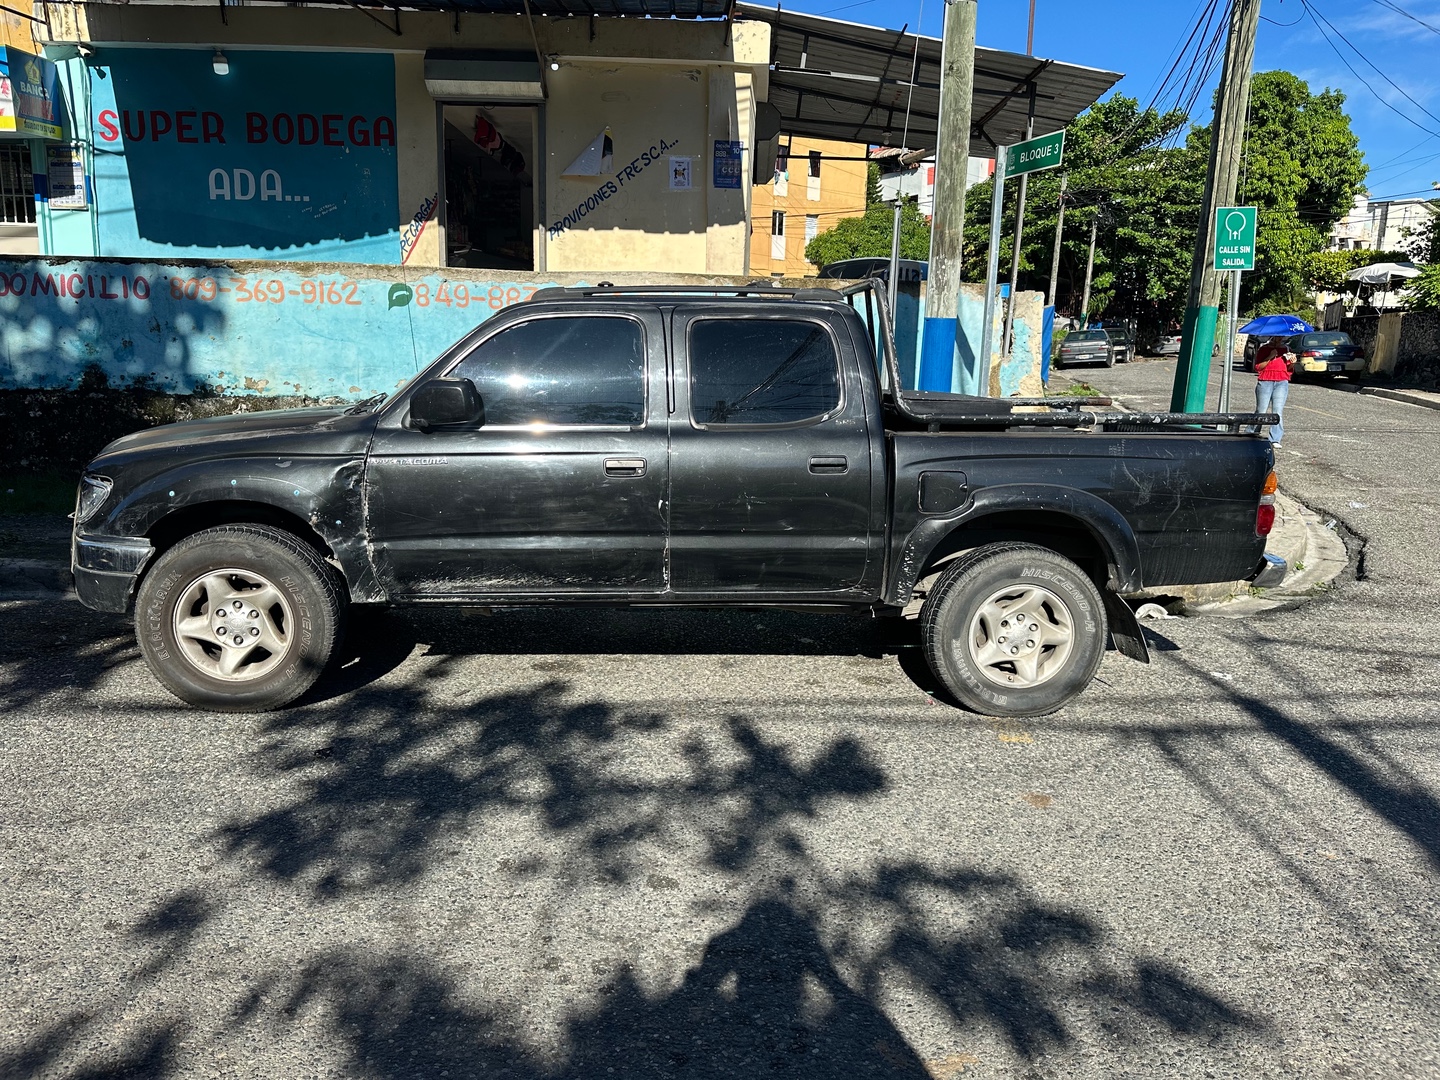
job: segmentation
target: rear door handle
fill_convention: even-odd
[[[848,460],[845,456],[823,457],[810,457],[809,464],[809,472],[819,474],[842,474],[848,472]]]
[[[646,474],[647,461],[642,458],[607,458],[604,462],[604,471],[607,476],[616,477],[642,477]]]

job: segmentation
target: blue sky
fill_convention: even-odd
[[[1327,86],[1345,91],[1346,108],[1372,171],[1367,183],[1373,196],[1429,194],[1433,181],[1440,181],[1440,35],[1395,12],[1391,4],[1440,30],[1440,0],[1307,0],[1310,8],[1334,27],[1325,29],[1360,76],[1348,70],[1299,0],[1264,0],[1257,50],[1256,70],[1289,69],[1307,81],[1313,92]],[[1147,103],[1206,0],[1036,0],[1035,52],[1039,55],[1126,73],[1115,90]],[[945,0],[783,0],[785,8],[897,29],[904,23],[938,37]],[[1028,0],[979,0],[979,45],[1024,52]],[[1208,124],[1213,77],[1192,119]],[[1383,76],[1348,50],[1336,35],[1342,35],[1380,68]]]

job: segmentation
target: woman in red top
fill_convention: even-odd
[[[1274,448],[1280,448],[1283,434],[1283,411],[1288,395],[1293,369],[1294,357],[1289,354],[1287,339],[1283,337],[1273,337],[1257,350],[1255,358],[1255,370],[1257,375],[1256,394],[1256,412],[1261,413],[1274,413],[1281,417],[1281,422],[1275,424],[1270,430],[1270,437]]]

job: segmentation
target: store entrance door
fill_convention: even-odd
[[[446,104],[442,108],[446,266],[525,271],[536,270],[536,224],[540,216],[536,177],[538,171],[539,111],[538,106]]]

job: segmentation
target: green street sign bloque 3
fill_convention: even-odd
[[[1036,137],[1004,148],[1006,178],[1057,167],[1062,163],[1065,135],[1064,129],[1049,134]]]

